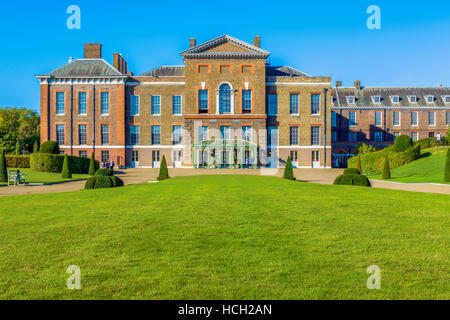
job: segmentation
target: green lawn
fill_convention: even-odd
[[[428,149],[422,150],[421,158],[403,166],[396,168],[391,171],[391,175],[392,179],[388,181],[407,183],[442,183],[443,185],[445,163],[447,148],[432,148]],[[369,179],[377,179],[382,180],[381,175],[369,175]]]
[[[89,177],[87,174],[73,174],[71,179],[65,179],[61,178],[61,173],[52,173],[32,171],[31,169],[25,169],[21,168],[19,172],[26,174],[26,182],[31,183],[53,183],[85,179]],[[0,185],[8,183],[0,182]],[[14,169],[8,168],[9,171]]]
[[[446,195],[418,193],[344,186],[320,185],[288,181],[273,177],[251,176],[196,176],[172,179],[154,184],[143,184],[119,188],[55,194],[1,197],[0,224],[0,299],[303,299],[450,299],[448,266],[450,233],[450,197]],[[66,268],[71,265],[80,266],[82,275],[82,291],[66,290]],[[377,264],[381,269],[381,290],[368,290],[366,268]]]

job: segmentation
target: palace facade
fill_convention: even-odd
[[[228,168],[282,167],[289,156],[295,167],[320,168],[343,165],[359,143],[364,142],[381,147],[391,144],[396,134],[408,134],[418,139],[438,133],[446,134],[450,118],[450,88],[413,89],[362,88],[358,81],[353,88],[332,87],[330,77],[311,76],[288,66],[271,66],[269,60],[270,52],[262,49],[258,35],[251,44],[224,35],[197,46],[196,39],[190,39],[190,48],[181,53],[185,65],[175,66],[162,66],[138,76],[128,71],[127,62],[120,54],[114,53],[112,65],[102,58],[102,44],[85,44],[84,59],[70,60],[67,64],[45,75],[37,76],[41,86],[41,141],[54,140],[58,142],[62,152],[88,158],[92,152],[99,161],[114,160],[117,165],[127,167],[159,167],[162,157],[166,158],[169,167]],[[417,100],[410,100],[414,95]]]

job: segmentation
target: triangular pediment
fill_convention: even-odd
[[[224,35],[189,49],[180,54],[185,58],[249,58],[257,58],[266,59],[271,53],[260,48],[227,35]]]

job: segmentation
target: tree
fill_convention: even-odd
[[[376,151],[376,148],[370,145],[368,145],[364,143],[363,143],[361,144],[360,144],[356,151],[357,154],[364,154],[371,153]]]
[[[38,153],[39,151],[39,145],[37,141],[35,141],[33,147],[33,153]]]
[[[445,168],[444,177],[444,182],[450,182],[450,149],[448,149],[447,152]]]
[[[94,153],[92,153],[91,156],[89,168],[89,176],[94,176],[96,171],[95,168],[95,162]]]
[[[46,141],[41,145],[40,150],[41,153],[56,154],[60,154],[60,152],[59,145],[54,141],[48,140],[50,141]]]
[[[15,153],[16,155],[20,155],[21,153],[21,144],[19,140],[17,140],[15,148]]]
[[[157,180],[160,181],[170,178],[168,172],[167,165],[166,161],[165,156],[163,156],[160,168],[159,176],[158,176]]]
[[[284,173],[283,179],[294,180],[296,180],[295,176],[294,178],[292,163],[290,157],[287,158],[287,159],[285,168]]]
[[[358,152],[356,164],[356,169],[358,169],[359,173],[362,174],[361,160],[360,155]]]
[[[389,160],[387,156],[385,157],[385,161],[382,173],[382,179],[384,180],[391,179],[391,173],[390,169]]]
[[[8,180],[6,162],[5,153],[4,149],[0,149],[0,182],[7,182]]]
[[[67,154],[64,155],[64,160],[63,164],[62,173],[61,177],[64,179],[70,179],[72,178],[72,174],[71,171]]]

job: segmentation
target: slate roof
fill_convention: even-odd
[[[141,75],[139,76],[141,76],[163,77],[168,76],[175,76],[184,77],[185,75],[185,67],[183,66],[159,66],[161,67],[156,68]]]
[[[393,108],[398,107],[428,107],[450,107],[450,103],[445,103],[443,96],[450,96],[450,88],[430,87],[431,88],[409,87],[398,88],[382,87],[368,87],[358,90],[353,87],[349,88],[339,87],[332,90],[333,104],[334,107],[370,107],[374,108],[379,107],[389,107]],[[353,96],[357,99],[354,104],[347,104],[347,96]],[[434,103],[427,103],[426,98],[424,98],[429,95],[434,96]],[[381,103],[374,103],[372,96],[381,96]],[[410,96],[417,96],[417,103],[411,103],[408,98]],[[399,103],[393,103],[391,97],[393,96],[399,96],[400,100]]]
[[[228,35],[223,35],[221,36],[194,47],[184,51],[181,54],[183,58],[250,58],[257,58],[266,59],[271,53],[260,48],[245,42],[237,39]],[[207,50],[214,47],[226,42],[232,43],[240,47],[248,50],[248,52],[204,52]]]
[[[296,69],[289,66],[266,66],[266,76],[270,77],[273,76],[291,76],[289,77],[296,76],[307,77],[311,77],[311,76]]]
[[[117,70],[104,60],[102,59],[77,59],[45,75],[45,76],[64,77],[100,77],[107,76],[105,77],[118,76],[124,76]]]

